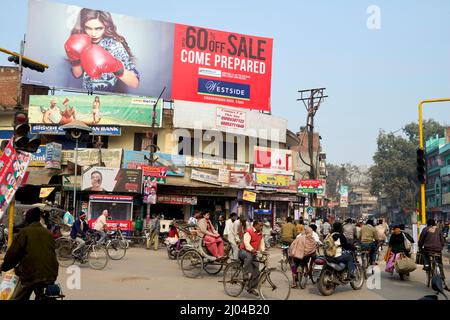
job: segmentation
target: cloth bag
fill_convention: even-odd
[[[11,300],[13,296],[15,290],[19,283],[19,277],[15,274],[14,269],[11,270],[7,272],[6,272],[4,276],[0,285],[0,300]]]
[[[386,268],[385,267],[385,272],[389,273],[393,273],[394,269],[395,259],[395,254],[391,253],[387,259]]]
[[[409,273],[415,270],[416,269],[416,265],[414,260],[406,256],[405,254],[401,253],[399,258],[395,260],[395,269],[399,274],[402,273]]]

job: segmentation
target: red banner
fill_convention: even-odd
[[[17,190],[21,185],[30,161],[30,154],[25,152],[16,152],[13,146],[13,138],[11,138],[0,156],[0,220],[7,209]]]
[[[173,70],[172,93],[173,99],[218,104],[266,111],[270,110],[272,55],[273,39],[265,38],[184,25],[176,24],[175,29]]]
[[[145,176],[157,178],[166,178],[167,176],[167,168],[163,167],[152,166],[144,165],[146,166],[142,166],[143,174]]]
[[[292,151],[283,149],[275,149],[258,146],[255,146],[254,151],[254,171],[258,173],[265,173],[287,175],[293,175],[292,166]]]

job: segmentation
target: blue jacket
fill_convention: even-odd
[[[71,231],[70,236],[73,240],[74,239],[78,236],[80,236],[83,238],[85,235],[90,229],[86,221],[83,221],[83,232],[81,229],[81,220],[79,219],[77,219],[73,225]]]

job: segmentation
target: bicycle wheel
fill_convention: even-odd
[[[172,246],[168,246],[167,249],[168,256],[170,260],[175,260],[177,256],[177,251],[175,246],[171,245]]]
[[[258,291],[261,299],[266,300],[286,300],[289,298],[291,289],[289,277],[283,272],[278,270],[269,270],[262,274],[258,284]]]
[[[427,287],[430,287],[432,278],[434,274],[433,265],[434,265],[433,261],[430,261],[430,265],[427,271],[426,270],[427,282]]]
[[[305,289],[306,287],[308,275],[306,273],[305,275],[305,270],[304,266],[300,265],[297,269],[297,274],[298,284],[301,289]]]
[[[56,254],[57,260],[60,266],[64,267],[68,267],[74,264],[75,262],[75,258],[72,254],[72,245],[62,245],[64,246],[59,246],[56,250]]]
[[[235,261],[228,264],[224,271],[223,278],[223,282],[224,290],[226,294],[232,297],[236,297],[240,295],[243,290],[245,285],[244,278],[244,273],[241,266],[240,262]]]
[[[182,256],[181,261],[181,268],[184,275],[189,278],[194,278],[198,277],[201,273],[204,267],[203,263],[203,259],[201,255],[195,250],[189,250]]]
[[[181,260],[184,254],[189,250],[193,250],[193,248],[191,247],[184,247],[177,253],[176,257],[178,265],[181,266]]]
[[[124,258],[127,249],[121,244],[119,240],[113,240],[109,241],[106,247],[109,258],[113,260],[120,260]]]
[[[365,280],[367,280],[367,274],[368,262],[368,258],[366,254],[364,253],[361,257],[361,266],[363,274]]]
[[[89,249],[89,251],[87,257],[88,263],[90,267],[96,270],[101,270],[105,268],[108,262],[108,253],[106,249],[102,246],[97,244],[93,244]]]
[[[222,270],[223,266],[223,264],[217,264],[213,262],[214,263],[205,263],[204,266],[204,270],[210,275],[217,275]]]

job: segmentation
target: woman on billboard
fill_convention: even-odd
[[[83,88],[90,92],[97,91],[113,91],[118,79],[131,88],[138,88],[140,76],[134,63],[134,58],[125,38],[117,33],[115,25],[109,12],[102,11],[83,8],[69,38],[65,44],[65,50],[71,66],[73,76],[76,78],[83,76]]]

